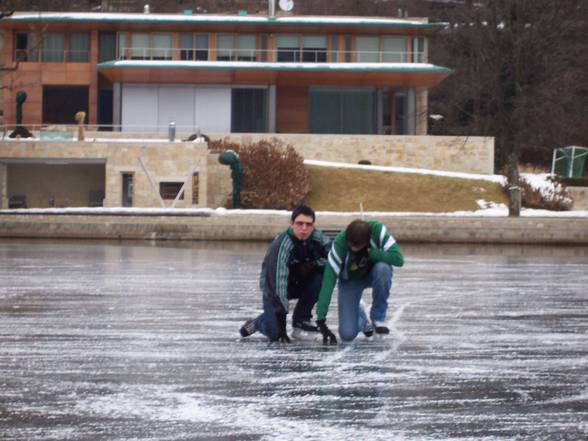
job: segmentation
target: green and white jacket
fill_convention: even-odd
[[[375,221],[367,221],[371,229],[371,235],[368,258],[371,265],[359,267],[355,264],[355,254],[348,248],[345,237],[345,229],[339,232],[334,241],[328,256],[328,262],[325,269],[320,293],[316,308],[317,319],[322,321],[326,318],[332,295],[338,278],[345,280],[361,279],[367,275],[373,263],[382,262],[399,267],[403,266],[404,260],[402,253],[395,239],[381,222]]]

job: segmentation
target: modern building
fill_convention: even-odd
[[[216,207],[224,205],[231,188],[230,173],[202,143],[182,141],[188,134],[201,133],[243,142],[272,135],[294,146],[303,158],[347,162],[367,160],[376,165],[396,165],[491,174],[493,165],[493,138],[431,137],[427,135],[427,92],[451,73],[450,69],[428,63],[429,38],[443,28],[424,19],[299,16],[275,12],[272,0],[267,15],[248,15],[245,11],[231,15],[194,14],[190,11],[174,14],[134,13],[16,13],[0,20],[0,59],[4,126],[0,136],[0,208],[105,206],[110,207]],[[22,101],[22,125],[33,133],[33,138],[8,138],[17,121],[17,94]],[[86,112],[87,138],[77,136],[75,115]],[[172,122],[177,137],[172,143],[168,139]]]
[[[198,127],[203,133],[267,132],[274,133],[427,134],[427,91],[448,76],[451,70],[428,63],[428,39],[442,28],[442,24],[428,23],[426,19],[286,16],[276,16],[271,7],[268,16],[194,14],[190,10],[180,14],[128,13],[16,13],[0,21],[4,42],[0,63],[4,66],[18,66],[16,70],[3,72],[3,95],[5,124],[15,124],[16,91],[26,91],[27,99],[23,107],[24,125],[73,124],[77,111],[85,111],[89,124],[125,131],[166,131],[171,121],[181,133],[195,132]]]

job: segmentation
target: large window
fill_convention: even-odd
[[[180,37],[180,58],[183,60],[189,60],[204,61],[208,60],[208,34],[202,34],[182,33]]]
[[[47,62],[64,62],[65,37],[63,33],[49,33],[44,35],[43,39],[42,50],[42,61]]]
[[[296,36],[278,36],[276,40],[277,50],[277,62],[296,62],[300,61],[300,55],[299,38]]]
[[[131,42],[130,51],[132,59],[148,59],[149,55],[149,34],[143,33],[132,33],[131,36]]]
[[[377,133],[376,114],[376,91],[372,89],[343,89],[321,88],[310,88],[309,129],[310,133],[353,134],[373,134]]]
[[[90,39],[88,33],[46,33],[42,34],[36,33],[31,33],[19,32],[15,34],[15,60],[26,62],[62,62],[66,61],[71,62],[89,62]]]
[[[166,60],[172,59],[172,34],[154,33],[155,34],[142,33],[120,33],[118,36],[118,47],[119,59],[128,59],[143,60],[147,59]]]
[[[231,96],[231,132],[260,133],[265,133],[268,129],[268,102],[267,89],[261,88],[233,88]]]
[[[417,37],[413,39],[412,59],[413,63],[422,63],[426,62],[425,57],[425,41],[423,37]]]
[[[69,58],[68,56],[70,62],[89,62],[89,33],[74,33],[69,35]]]
[[[305,36],[302,38],[303,48],[303,62],[327,62],[327,40],[325,36]]]
[[[116,33],[109,33],[101,32],[99,35],[99,62],[111,61],[116,59]]]
[[[42,97],[43,101],[43,109],[42,122],[53,124],[75,124],[74,116],[77,112],[82,111],[86,112],[86,120],[89,120],[89,90],[88,86],[43,86],[43,93]]]
[[[19,61],[30,62],[39,62],[39,55],[40,43],[38,35],[33,33],[15,33],[15,55],[14,59]]]
[[[382,40],[382,62],[406,62],[406,42],[405,38],[399,37],[384,37]]]
[[[356,46],[357,54],[356,58],[357,62],[380,62],[379,45],[379,37],[356,37]]]
[[[396,91],[394,95],[394,117],[395,119],[394,124],[395,128],[394,133],[399,135],[414,134],[416,133],[416,96],[414,88],[409,88],[402,90]]]
[[[282,35],[277,37],[276,41],[277,49],[277,62],[300,62],[298,61],[318,63],[327,61],[327,36],[315,36],[309,35],[300,37],[295,35]]]
[[[256,57],[256,39],[254,35],[219,35],[217,38],[217,60],[222,61],[255,61]]]
[[[172,56],[172,38],[171,34],[153,34],[151,40],[152,44],[151,53],[152,59],[159,60],[171,60]]]

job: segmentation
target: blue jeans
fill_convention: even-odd
[[[303,284],[297,286],[296,290],[289,290],[288,299],[296,298],[298,299],[292,315],[292,322],[296,323],[304,321],[310,321],[312,316],[312,310],[318,299],[322,281],[322,272],[316,272]],[[268,296],[263,295],[263,309],[265,311],[256,318],[256,326],[259,332],[266,336],[272,341],[278,340],[278,325],[275,312],[281,308],[273,302],[280,302],[276,299],[274,300]]]
[[[368,321],[363,308],[360,308],[360,301],[364,290],[370,286],[372,289],[372,306],[370,312],[370,318],[372,321],[385,322],[388,305],[388,300],[392,286],[392,282],[393,270],[391,266],[382,262],[377,262],[372,268],[365,278],[357,280],[339,280],[338,295],[339,335],[343,341],[352,341],[362,329],[363,330]]]

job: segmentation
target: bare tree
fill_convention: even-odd
[[[439,17],[448,22],[447,30],[431,51],[433,61],[437,64],[449,66],[455,70],[455,74],[431,92],[430,111],[446,115],[446,131],[450,134],[495,136],[496,142],[496,166],[510,172],[511,182],[517,182],[516,167],[520,161],[539,163],[548,163],[553,148],[571,143],[588,143],[588,134],[583,113],[588,103],[588,44],[585,36],[588,31],[587,8],[586,2],[581,0],[560,0],[556,6],[548,0],[488,0],[471,6],[465,4],[444,11],[446,15]]]

